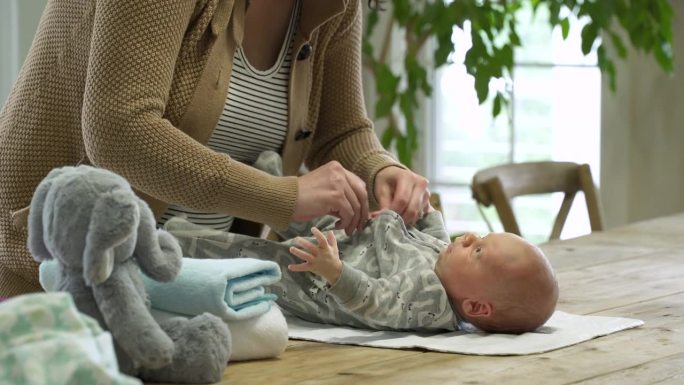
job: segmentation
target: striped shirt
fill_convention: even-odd
[[[300,1],[296,0],[285,39],[275,64],[269,69],[259,70],[251,66],[241,47],[235,53],[227,98],[218,123],[206,146],[215,151],[225,153],[235,160],[251,165],[262,151],[271,150],[279,153],[286,136],[288,125],[288,102],[289,80],[292,61],[292,43],[297,29]],[[233,217],[219,213],[206,213],[171,204],[157,223],[160,227],[173,216],[184,216],[190,222],[218,230],[228,231],[233,221]]]

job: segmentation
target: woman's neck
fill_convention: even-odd
[[[251,65],[258,70],[266,70],[274,65],[282,48],[288,29],[296,0],[253,0],[249,2],[245,20],[245,30],[243,44],[243,51]]]

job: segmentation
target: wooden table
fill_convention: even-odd
[[[524,356],[490,357],[332,345],[291,340],[285,353],[277,359],[229,364],[221,384],[271,385],[288,384],[386,384],[390,385],[457,384],[648,384],[684,384],[684,213],[634,224],[570,240],[552,242],[542,246],[556,270],[561,289],[558,309],[576,314],[618,316],[642,319],[646,323],[642,327],[621,332],[548,353]]]

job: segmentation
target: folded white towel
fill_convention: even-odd
[[[273,304],[267,312],[252,318],[246,320],[236,321],[226,321],[232,336],[232,350],[230,361],[239,361],[270,358],[277,356],[284,352],[288,341],[288,328],[286,320],[282,312],[278,306]],[[152,314],[158,321],[175,316],[184,316],[176,314],[152,309]]]

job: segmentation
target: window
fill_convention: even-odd
[[[489,230],[470,194],[469,185],[473,174],[479,169],[503,163],[542,160],[571,161],[590,164],[596,183],[599,176],[601,78],[594,52],[585,57],[580,50],[582,21],[572,20],[569,37],[564,41],[559,28],[552,31],[548,23],[548,15],[541,7],[536,15],[527,9],[519,19],[519,33],[524,46],[516,51],[516,61],[510,85],[500,81],[493,81],[489,89],[508,87],[513,94],[510,109],[495,119],[491,118],[491,102],[478,106],[473,77],[467,74],[463,63],[465,52],[470,45],[469,31],[455,30],[453,37],[457,43],[457,49],[452,58],[454,64],[443,67],[436,73],[434,100],[434,128],[431,138],[427,139],[430,144],[427,173],[431,181],[431,189],[441,194],[448,229],[453,233],[468,231],[485,233]],[[512,202],[524,236],[535,243],[548,240],[554,217],[562,199],[561,193],[517,198]],[[566,238],[588,233],[590,229],[582,195],[578,194],[561,237]],[[502,229],[494,208],[482,208],[496,232]]]

